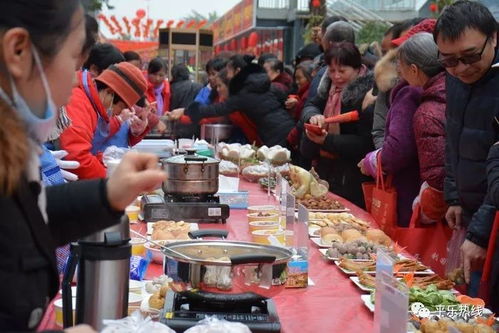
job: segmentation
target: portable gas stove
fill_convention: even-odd
[[[178,221],[182,220],[187,222],[204,223],[225,223],[230,214],[230,210],[228,205],[219,203],[219,197],[212,195],[196,195],[182,196],[166,195],[163,197],[159,195],[147,195],[142,197],[142,212],[144,220],[149,222],[153,222],[161,220],[173,220]]]
[[[270,299],[265,298],[252,293],[238,294],[219,294],[198,292],[194,293],[187,292],[179,293],[169,290],[166,296],[165,305],[160,317],[160,321],[178,333],[180,333],[195,325],[207,316],[216,316],[217,318],[235,322],[240,322],[248,326],[252,333],[265,333],[280,332],[281,327],[274,302]]]

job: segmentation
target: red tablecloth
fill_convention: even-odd
[[[355,287],[349,278],[334,265],[324,260],[314,244],[310,241],[309,258],[309,276],[315,285],[300,289],[286,289],[280,294],[274,298],[282,327],[282,332],[288,333],[347,332],[371,332],[373,328],[373,316],[360,300],[361,291]],[[250,241],[250,237],[246,215],[248,211],[232,209],[226,225],[220,224],[201,224],[200,228],[205,229],[210,228],[227,229],[229,233],[228,239],[244,241]],[[260,189],[259,185],[241,181],[240,190],[249,190],[249,205],[272,204],[277,204],[274,198],[268,198],[266,193]],[[354,215],[369,222],[374,223],[371,217],[368,213],[349,202],[332,194],[333,198],[339,201],[349,208]],[[41,327],[45,329],[54,327],[54,316],[53,309],[51,306],[42,323]],[[163,273],[161,265],[151,264],[146,277],[150,279]],[[135,230],[145,233],[145,223],[133,226]]]

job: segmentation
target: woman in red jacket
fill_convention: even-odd
[[[129,120],[122,117],[110,117],[114,115],[120,115],[124,109],[134,110],[134,106],[146,91],[147,83],[140,70],[131,64],[125,62],[111,66],[93,81],[89,72],[79,72],[79,85],[73,89],[71,98],[66,107],[68,115],[71,120],[71,124],[60,136],[61,147],[68,152],[67,160],[79,161],[80,167],[74,172],[82,179],[102,178],[106,176],[106,170],[102,160],[102,155],[106,148],[113,145],[120,147],[126,147],[135,145],[140,141],[148,130],[148,110],[140,110],[140,114],[135,115],[133,110],[129,112]]]
[[[161,117],[170,110],[170,99],[171,95],[170,88],[170,84],[167,78],[167,71],[168,73],[167,65],[164,60],[159,57],[150,60],[147,72],[148,84],[146,94],[147,101],[150,103],[156,103],[156,112],[157,116]]]
[[[444,219],[447,208],[443,194],[445,170],[445,128],[446,118],[445,114],[446,100],[445,71],[438,61],[438,50],[432,35],[428,33],[418,33],[407,40],[399,49],[400,74],[410,85],[422,88],[421,102],[413,117],[413,128],[416,142],[422,185],[419,198],[415,201],[419,204],[414,205],[413,217],[417,222],[428,223],[440,222]]]

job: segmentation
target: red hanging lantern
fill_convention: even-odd
[[[182,26],[185,22],[186,21],[181,20],[177,23],[176,28],[181,28]]]
[[[185,28],[193,28],[195,26],[196,22],[195,20],[191,20],[186,26]]]
[[[429,6],[430,11],[434,13],[438,12],[438,4],[436,3],[431,3]]]
[[[200,29],[209,22],[206,21],[208,20],[201,20],[198,24],[196,28],[199,29]]]
[[[141,19],[145,17],[146,15],[146,11],[143,9],[138,9],[136,12],[137,17]]]
[[[167,24],[167,28],[169,28],[174,24],[174,20],[169,20]]]
[[[254,47],[258,44],[258,40],[259,38],[257,33],[256,32],[252,32],[249,36],[248,41],[248,46],[250,47]]]
[[[232,51],[238,50],[237,49],[237,44],[235,39],[232,39],[230,43],[230,47]]]
[[[127,34],[130,34],[131,32],[131,26],[129,21],[127,17],[122,17],[122,19],[125,24],[125,26],[127,30]]]
[[[321,6],[321,4],[320,0],[313,0],[312,3],[312,7],[317,8]]]

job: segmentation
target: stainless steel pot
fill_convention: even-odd
[[[200,139],[210,140],[213,144],[213,142],[217,142],[228,139],[231,135],[233,126],[229,124],[202,124],[200,131]]]
[[[245,242],[217,240],[198,240],[192,241],[177,242],[169,244],[164,247],[166,274],[174,280],[172,287],[176,292],[194,290],[211,293],[233,294],[252,293],[265,297],[273,297],[284,289],[287,278],[287,264],[292,256],[292,252],[286,248]],[[200,230],[190,233],[191,238],[195,238],[225,234],[226,236],[227,231],[217,230]]]
[[[161,160],[164,171],[168,174],[168,178],[163,184],[163,191],[168,194],[215,194],[218,190],[219,161],[213,158],[196,155],[194,150],[188,150],[186,155],[179,155]]]

